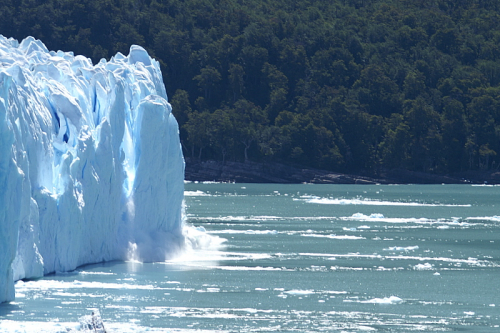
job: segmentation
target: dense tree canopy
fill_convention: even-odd
[[[140,44],[161,63],[168,94],[181,128],[181,138],[185,154],[200,159],[274,161],[293,163],[338,171],[361,171],[376,173],[382,168],[402,168],[410,170],[441,173],[467,170],[498,169],[500,157],[500,2],[467,0],[306,0],[300,1],[272,0],[4,0],[0,6],[0,34],[21,39],[29,35],[40,39],[51,49],[71,50],[92,58],[95,63],[118,52],[127,53],[130,44]]]

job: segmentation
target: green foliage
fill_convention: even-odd
[[[181,140],[187,156],[225,160],[271,160],[296,163],[338,171],[363,171],[375,173],[382,168],[405,168],[410,170],[443,173],[464,170],[499,168],[500,148],[500,6],[497,1],[405,0],[259,1],[207,0],[4,0],[0,6],[0,34],[21,39],[29,35],[42,39],[49,49],[71,50],[90,57],[95,63],[118,52],[127,53],[131,44],[141,44],[160,62],[172,106],[181,128]]]

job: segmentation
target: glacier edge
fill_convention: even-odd
[[[184,186],[184,162],[179,137],[178,125],[171,111],[158,62],[150,57],[142,47],[133,45],[128,56],[119,53],[108,61],[103,59],[95,66],[88,58],[68,52],[49,51],[41,41],[29,37],[20,42],[0,35],[0,302],[14,300],[14,280],[40,277],[51,272],[68,271],[84,264],[113,260],[161,261],[183,247],[185,241],[182,231],[182,206]]]

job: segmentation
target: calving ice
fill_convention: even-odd
[[[132,46],[128,56],[119,53],[109,61],[102,59],[95,67],[89,59],[69,52],[49,52],[42,42],[29,37],[20,42],[0,36],[0,303],[14,298],[14,281],[18,279],[39,277],[50,272],[71,270],[80,265],[116,259],[161,260],[183,245],[181,218],[184,164],[179,138],[178,124],[171,112],[158,63],[140,46]]]

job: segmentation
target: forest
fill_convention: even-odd
[[[358,172],[375,175],[381,170],[394,168],[440,174],[472,170],[497,170],[500,166],[500,2],[492,0],[237,0],[2,0],[0,7],[0,34],[20,40],[30,35],[42,40],[50,50],[70,51],[89,57],[96,63],[119,52],[127,54],[131,44],[141,45],[160,62],[169,99],[179,124],[184,155],[195,160],[274,162],[312,167],[340,172]]]

